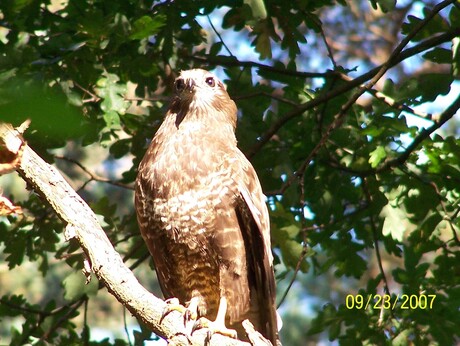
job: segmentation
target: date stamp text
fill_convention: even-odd
[[[355,295],[350,294],[346,296],[345,305],[347,309],[366,309],[370,308],[374,309],[395,310],[396,308],[403,309],[409,309],[413,310],[418,309],[425,310],[432,309],[436,296],[435,294],[430,294],[410,295],[406,294],[390,295],[385,294],[381,295],[380,294],[368,295],[367,296],[359,294]]]

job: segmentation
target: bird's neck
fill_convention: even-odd
[[[237,149],[237,142],[233,126],[227,123],[223,124],[219,124],[214,120],[204,122],[200,119],[186,118],[177,126],[174,117],[170,115],[165,120],[157,132],[153,140],[154,156],[162,156],[164,160],[157,158],[159,162],[166,162],[177,167],[178,170],[185,169],[189,166],[195,166],[197,161],[203,162],[199,165],[213,165],[224,160],[227,153]]]
[[[198,115],[189,114],[183,119],[178,120],[179,114],[170,113],[158,131],[158,136],[163,136],[164,145],[176,145],[182,147],[197,144],[199,148],[207,148],[214,151],[216,146],[221,147],[236,147],[236,143],[235,128],[232,122],[222,121],[225,117],[219,114],[213,117],[208,115],[208,118],[204,119]]]

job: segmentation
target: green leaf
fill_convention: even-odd
[[[28,227],[24,229],[14,229],[8,232],[15,232],[12,234],[4,241],[5,247],[3,251],[6,256],[5,260],[8,264],[8,267],[11,269],[22,264],[27,251],[28,239],[27,234],[30,228]]]
[[[408,340],[410,340],[412,332],[410,329],[405,329],[407,330],[404,330],[395,337],[392,342],[392,346],[408,346],[412,344],[412,342]]]
[[[425,74],[420,76],[419,85],[419,91],[421,98],[422,102],[433,101],[440,95],[445,95],[449,93],[453,80],[452,76],[443,74],[438,74],[434,73],[432,74]],[[436,85],[436,88],[433,88],[433,85]]]
[[[378,146],[377,148],[370,153],[370,157],[368,162],[370,163],[373,168],[377,167],[387,156],[387,154],[385,148],[382,146]]]
[[[110,148],[110,154],[111,154],[116,158],[120,158],[129,153],[131,146],[132,139],[130,138],[124,138],[126,139],[121,139],[114,143]]]
[[[270,59],[272,56],[270,38],[268,34],[264,32],[258,35],[254,42],[256,51],[259,52],[261,60],[262,59]]]
[[[244,0],[244,3],[248,5],[251,9],[253,18],[258,19],[265,19],[267,16],[267,12],[264,1],[262,0]]]
[[[392,271],[392,275],[394,280],[399,283],[402,284],[406,284],[410,282],[410,278],[406,271],[405,271],[400,268],[396,268],[396,269]]]
[[[256,50],[260,55],[260,59],[270,59],[272,56],[272,51],[270,38],[276,37],[276,34],[273,33],[269,18],[258,21],[256,25],[254,26],[253,35],[257,35],[255,39],[252,43]]]
[[[452,51],[444,48],[442,48],[437,47],[422,55],[423,58],[439,64],[451,64],[452,62]]]
[[[238,31],[242,30],[245,26],[247,21],[252,20],[252,13],[251,9],[249,5],[246,4],[240,7],[233,7],[224,15],[222,23],[222,27],[226,29],[231,28],[234,30]]]
[[[374,10],[377,10],[379,6],[384,13],[391,11],[395,8],[396,2],[396,0],[370,0],[372,6]]]
[[[53,148],[58,148],[64,146],[66,142],[79,136],[83,133],[82,128],[84,122],[82,118],[81,111],[74,107],[69,105],[65,96],[59,88],[50,88],[42,85],[36,81],[4,73],[0,79],[0,120],[4,122],[9,122],[16,126],[18,126],[27,119],[32,120],[25,136],[33,146]]]
[[[219,53],[223,46],[223,43],[221,42],[217,42],[212,45],[210,50],[209,53],[210,56],[217,56],[218,52]]]
[[[392,207],[389,203],[381,210],[380,216],[384,218],[382,233],[385,236],[390,236],[399,242],[403,242],[404,235],[407,229],[406,220],[407,220],[407,216],[401,209]]]
[[[26,298],[22,295],[5,295],[0,298],[0,317],[3,316],[8,316],[13,317],[21,315],[21,311],[18,307],[18,309],[12,309],[11,306],[21,307],[22,306],[26,306],[27,302]]]
[[[128,102],[125,100],[124,96],[127,90],[126,84],[122,84],[118,83],[119,79],[118,75],[106,73],[105,76],[98,80],[96,91],[96,94],[102,98],[101,107],[104,112],[103,117],[107,127],[118,129],[120,126],[120,114],[124,114],[129,106]]]
[[[136,20],[133,25],[129,38],[134,40],[147,38],[154,35],[159,32],[161,28],[163,28],[166,24],[166,16],[162,15],[155,15],[154,17],[146,15]]]
[[[111,128],[118,128],[120,125],[120,118],[119,114],[112,110],[109,110],[109,111],[103,114],[103,118],[107,126]]]
[[[449,25],[445,18],[438,14],[419,30],[413,40],[418,41],[428,38],[435,34],[444,32],[449,30]],[[425,19],[423,18],[419,18],[410,14],[407,18],[409,20],[402,25],[402,33],[405,35],[409,34],[411,31],[415,30],[418,25]],[[426,6],[423,10],[424,17],[428,16],[430,11]]]

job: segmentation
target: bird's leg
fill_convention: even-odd
[[[210,339],[212,335],[216,333],[234,338],[237,338],[237,334],[236,330],[227,328],[225,325],[225,320],[227,308],[227,300],[225,297],[221,297],[217,314],[215,321],[211,321],[206,318],[202,317],[196,321],[193,327],[192,334],[195,330],[204,328],[208,329],[208,339]]]
[[[170,298],[165,300],[166,306],[163,311],[160,323],[167,315],[173,311],[177,311],[183,315],[184,319],[184,325],[186,326],[188,321],[196,321],[197,317],[197,311],[198,307],[199,299],[198,297],[193,297],[188,303],[186,308],[181,304],[177,298]]]
[[[198,317],[198,307],[200,299],[199,297],[193,297],[189,302],[187,305],[187,307],[184,318],[185,316],[187,320],[188,321],[192,320],[196,321]]]

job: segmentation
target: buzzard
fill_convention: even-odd
[[[177,298],[181,303],[189,306],[197,316],[212,320],[218,331],[236,331],[240,339],[247,340],[241,322],[248,318],[260,333],[275,345],[278,339],[275,300],[275,284],[272,260],[268,212],[259,180],[253,167],[237,146],[235,131],[237,119],[237,108],[223,84],[216,76],[202,69],[193,69],[181,72],[174,85],[176,94],[139,167],[136,183],[135,204],[140,230],[153,259],[160,285],[165,298]]]

